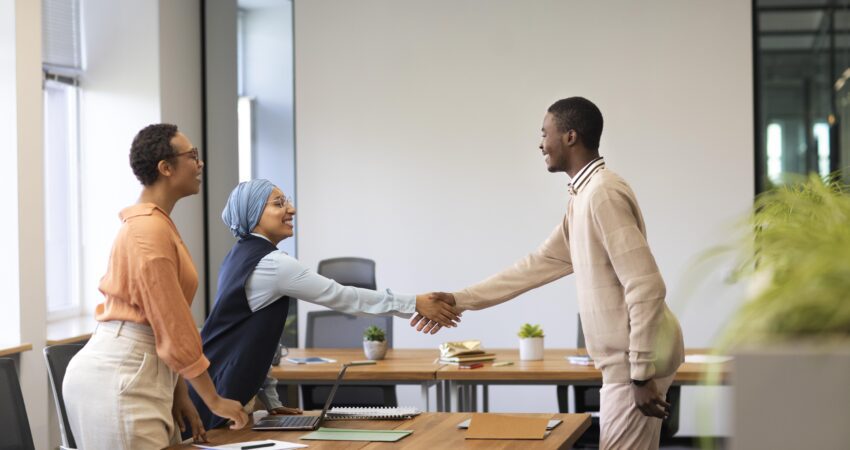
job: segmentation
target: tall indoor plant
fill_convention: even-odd
[[[758,197],[747,223],[745,235],[737,246],[740,257],[736,277],[749,283],[748,297],[723,333],[721,348],[736,355],[731,372],[734,389],[733,448],[850,448],[850,427],[846,426],[850,411],[850,250],[850,198],[847,187],[835,177],[824,180],[812,175],[807,181],[776,188]]]

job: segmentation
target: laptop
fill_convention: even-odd
[[[273,416],[267,416],[260,420],[252,426],[252,430],[316,430],[322,424],[331,405],[335,394],[349,365],[344,363],[330,391],[323,409],[319,416],[294,415],[281,416],[277,415]]]

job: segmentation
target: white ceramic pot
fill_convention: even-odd
[[[520,360],[527,361],[542,360],[544,355],[544,337],[538,337],[536,338],[521,338],[519,350]]]
[[[365,355],[368,360],[380,360],[384,359],[387,349],[387,341],[375,341],[363,340],[363,346]]]

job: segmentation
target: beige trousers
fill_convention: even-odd
[[[63,394],[71,430],[79,450],[120,449],[158,449],[181,442],[179,429],[175,426],[171,412],[174,390],[178,377],[156,354],[153,332],[150,327],[128,322],[104,322],[99,324],[92,338],[70,362],[63,383]]]
[[[645,416],[635,405],[634,397],[631,385],[627,383],[609,383],[603,385],[600,391],[600,450],[655,450],[659,448],[660,433],[662,420],[657,418]],[[675,375],[655,380],[658,389],[665,397]]]

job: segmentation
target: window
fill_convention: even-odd
[[[778,184],[781,182],[782,170],[782,126],[776,123],[771,123],[767,128],[767,175],[771,183]]]
[[[818,173],[824,177],[830,174],[830,138],[829,127],[827,123],[819,123],[814,125],[813,130],[813,134],[815,138],[817,148],[818,164]]]
[[[251,97],[240,96],[238,100],[237,114],[238,132],[238,170],[239,182],[248,181],[252,179],[253,132],[253,122],[252,118],[253,100]]]
[[[54,319],[77,315],[81,313],[81,268],[79,152],[79,96],[78,77],[82,70],[80,19],[80,0],[42,0],[43,65],[44,69],[44,153],[45,203],[45,272],[48,317]]]
[[[61,316],[76,315],[80,313],[80,282],[79,183],[78,179],[79,167],[77,108],[78,88],[73,84],[47,79],[44,84],[45,146],[45,250],[47,308],[49,317],[56,318]]]
[[[825,176],[850,164],[850,140],[839,138],[846,136],[850,119],[850,82],[850,7],[850,0],[812,0],[792,2],[785,0],[753,0],[754,26],[754,61],[756,112],[756,190],[761,192],[779,183],[785,183],[813,173]]]

